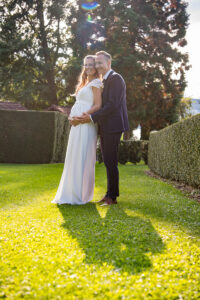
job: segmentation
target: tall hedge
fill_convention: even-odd
[[[66,116],[58,112],[50,112],[28,111],[0,110],[0,163],[40,163],[59,162],[63,162],[65,155],[68,136],[69,128],[68,120]]]
[[[168,178],[174,179],[178,181],[181,181],[196,187],[200,187],[200,114],[199,114],[192,117],[174,124],[161,130],[158,132],[152,132],[150,135],[148,155],[148,164],[150,169],[163,177]]]

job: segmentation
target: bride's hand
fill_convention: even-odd
[[[68,118],[70,125],[75,126],[76,126],[80,124],[80,122],[81,121],[77,120],[78,119],[74,117],[70,117]]]

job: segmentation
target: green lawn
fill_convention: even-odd
[[[200,205],[194,200],[189,199],[173,187],[156,179],[147,176],[144,172],[147,168],[144,164],[120,166],[120,186],[121,194],[118,205],[109,207],[100,207],[93,202],[83,206],[56,205],[51,203],[56,192],[64,164],[32,165],[0,164],[0,203],[1,217],[0,258],[0,298],[15,299],[139,299],[178,299],[183,300],[200,299]],[[94,201],[99,200],[104,194],[106,182],[105,175],[105,169],[103,165],[96,165],[96,184]]]

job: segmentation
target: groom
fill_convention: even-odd
[[[99,127],[101,150],[104,163],[106,167],[107,175],[107,191],[103,199],[98,202],[104,205],[108,205],[117,204],[117,198],[119,195],[119,183],[118,160],[118,148],[122,132],[129,130],[126,100],[126,87],[125,82],[121,75],[111,69],[111,61],[112,59],[110,54],[104,51],[100,51],[96,53],[95,65],[98,72],[103,78],[102,107],[100,110],[95,112],[90,115],[86,114],[78,118],[81,123],[93,122],[98,123]]]

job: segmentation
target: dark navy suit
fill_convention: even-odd
[[[107,191],[106,196],[115,199],[119,196],[119,183],[118,160],[118,148],[122,132],[129,130],[127,110],[126,101],[126,87],[125,82],[121,75],[117,73],[112,70],[105,81],[103,90],[102,95],[102,108],[98,111],[92,114],[91,115],[93,122],[97,122],[99,126],[100,139],[101,143],[101,149],[104,163],[106,167],[107,173]]]

